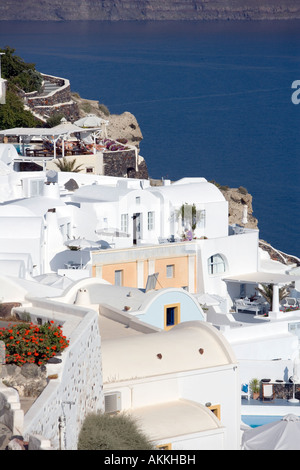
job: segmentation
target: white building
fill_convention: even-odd
[[[0,104],[5,104],[6,94],[6,80],[2,78],[1,73],[1,56],[5,54],[4,53],[0,53]]]
[[[244,314],[238,315],[231,311],[236,299],[254,294],[256,286],[262,282],[272,282],[275,295],[280,286],[290,281],[295,283],[294,295],[299,297],[299,272],[285,265],[278,266],[261,256],[261,252],[258,248],[259,232],[241,227],[228,227],[228,204],[217,187],[202,178],[185,178],[172,184],[152,188],[148,181],[83,174],[59,172],[51,178],[44,172],[15,172],[12,167],[15,153],[13,146],[2,144],[0,148],[0,244],[0,274],[8,273],[22,279],[53,272],[75,279],[91,276],[93,267],[100,280],[104,262],[109,265],[134,261],[137,271],[137,285],[131,287],[144,288],[147,277],[155,272],[154,263],[156,258],[174,260],[185,254],[188,259],[187,277],[181,287],[186,287],[190,294],[211,294],[220,299],[219,306],[208,306],[207,321],[220,329],[232,345],[237,357],[243,361],[242,373],[245,381],[250,378],[249,360],[259,366],[261,377],[266,365],[279,358],[287,363],[277,361],[274,375],[286,376],[298,348],[299,321],[296,312],[292,317],[280,314],[278,297],[268,318]],[[66,242],[75,237],[98,241],[100,249],[72,251],[66,247]],[[191,225],[195,225],[192,240],[181,242],[183,234],[188,238]],[[73,189],[68,189],[71,179],[74,184]]]
[[[139,425],[155,445],[174,450],[213,450],[238,449],[240,442],[240,381],[238,371],[238,365],[229,345],[217,330],[204,322],[190,322],[180,324],[169,331],[139,335],[129,338],[109,339],[102,341],[103,376],[106,412],[124,411],[136,418]]]

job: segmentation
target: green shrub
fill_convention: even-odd
[[[102,104],[99,103],[98,107],[101,112],[106,116],[109,116],[110,114],[110,112],[106,105]]]
[[[64,114],[60,113],[56,113],[54,114],[48,118],[47,122],[47,126],[51,128],[52,127],[54,127],[60,124],[61,124],[61,119],[64,118]]]
[[[36,127],[37,122],[33,116],[30,111],[24,110],[24,106],[22,101],[17,94],[14,93],[9,86],[6,93],[6,102],[0,106],[0,129],[5,129],[17,127]]]
[[[123,414],[111,415],[99,413],[97,414],[91,414],[87,416],[83,424],[79,435],[78,446],[78,450],[152,450],[153,447],[150,441],[138,427],[135,421],[130,417]]]
[[[4,49],[0,49],[0,52],[4,52],[1,61],[1,69],[3,78],[7,79],[11,83],[16,85],[20,88],[26,92],[40,91],[42,86],[42,77],[40,73],[35,69],[35,65],[31,63],[27,63],[21,58],[15,55],[15,49],[6,46]]]
[[[76,159],[70,160],[69,160],[65,157],[61,158],[58,159],[60,160],[54,161],[54,162],[61,172],[73,172],[77,173],[81,171],[83,168],[84,167],[80,164],[76,166]]]
[[[83,111],[87,113],[91,113],[92,109],[92,106],[89,102],[85,101],[87,102],[82,102],[80,106]]]

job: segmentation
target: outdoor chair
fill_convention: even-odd
[[[273,384],[265,383],[263,383],[262,386],[262,395],[263,401],[266,400],[274,400],[275,396],[275,393]]]
[[[241,398],[246,398],[248,401],[250,397],[250,389],[248,384],[242,384],[241,389]]]
[[[292,297],[288,297],[284,299],[281,302],[281,306],[284,308],[296,308],[298,304],[297,299]]]

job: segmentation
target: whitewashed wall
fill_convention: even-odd
[[[62,331],[70,341],[70,346],[61,354],[62,364],[47,365],[48,375],[58,374],[58,378],[50,380],[47,386],[27,413],[24,420],[24,437],[29,439],[30,435],[39,435],[49,440],[54,449],[64,448],[68,450],[76,450],[80,428],[85,417],[88,413],[103,410],[104,405],[103,400],[101,354],[101,347],[97,313],[86,309],[44,300],[32,302],[33,308],[25,307],[27,311],[46,321],[51,320],[63,324]],[[65,418],[65,435],[60,436],[59,422],[62,417]]]
[[[144,379],[137,379],[130,382],[117,382],[104,384],[105,393],[119,392],[121,396],[121,407],[122,411],[174,401],[181,398],[204,405],[209,402],[213,405],[220,405],[222,425],[226,427],[226,437],[222,432],[215,431],[218,436],[213,445],[213,438],[208,434],[204,439],[197,437],[195,441],[203,449],[207,446],[211,448],[231,449],[237,449],[239,444],[240,408],[240,381],[238,369],[235,365],[230,365],[191,371],[174,374],[169,374],[156,377],[148,377]],[[176,446],[172,445],[172,449],[192,449],[194,436],[181,436]]]

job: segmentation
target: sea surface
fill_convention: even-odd
[[[72,91],[77,91],[83,98],[100,100],[113,113],[131,112],[135,115],[142,130],[141,154],[146,160],[150,177],[176,180],[186,176],[199,176],[233,187],[243,186],[252,194],[254,215],[259,221],[260,237],[286,253],[300,257],[299,232],[300,227],[299,162],[300,127],[300,106],[292,103],[292,83],[300,78],[300,21],[264,22],[91,22],[0,22],[0,47],[7,45],[16,49],[16,53],[27,62],[34,62],[40,72],[70,78]]]

